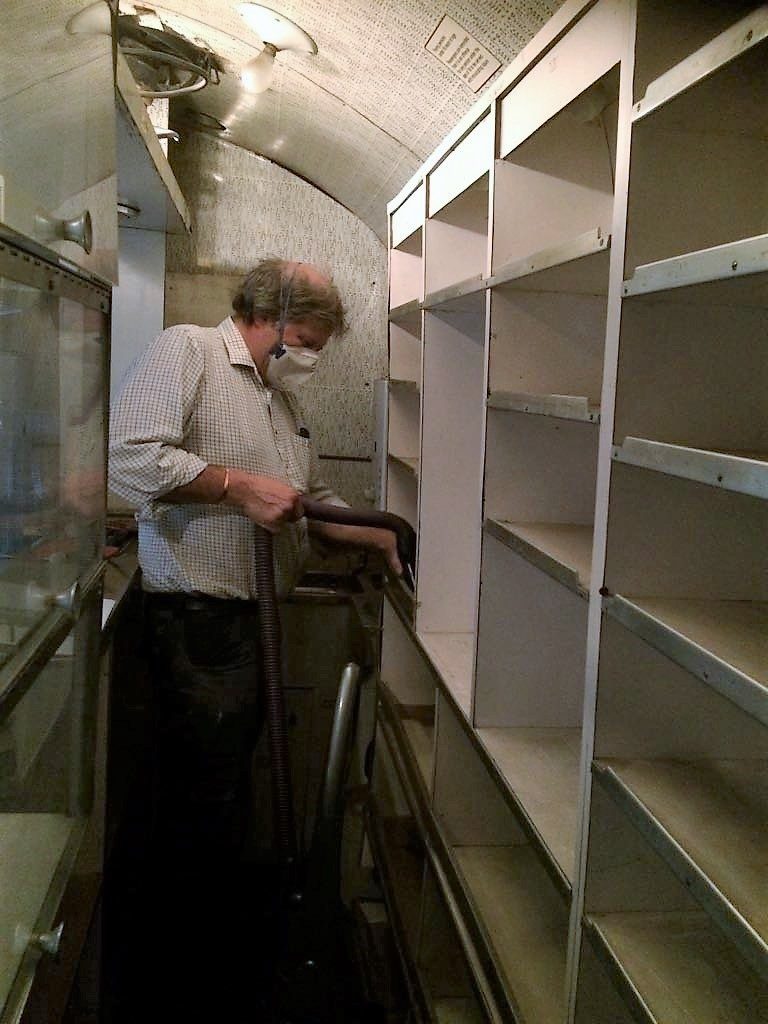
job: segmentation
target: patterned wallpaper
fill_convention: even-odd
[[[386,251],[379,239],[356,216],[306,182],[264,158],[202,133],[192,133],[171,152],[174,171],[192,212],[194,225],[191,236],[169,235],[167,257],[166,324],[177,322],[218,323],[230,311],[229,300],[239,278],[263,256],[281,256],[317,264],[332,272],[347,306],[350,331],[343,339],[334,339],[325,350],[314,380],[302,390],[302,400],[328,482],[351,504],[371,503],[372,469],[369,461],[373,453],[372,382],[386,373]]]

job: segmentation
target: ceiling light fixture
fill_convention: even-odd
[[[273,10],[260,4],[246,2],[238,4],[238,11],[248,25],[263,40],[264,48],[258,55],[243,66],[240,73],[241,81],[245,90],[252,93],[260,93],[266,90],[271,83],[276,54],[284,49],[304,53],[317,54],[317,46],[314,40],[294,22]]]

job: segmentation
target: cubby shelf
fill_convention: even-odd
[[[768,9],[764,5],[732,26],[652,82],[646,88],[644,97],[635,104],[633,110],[633,120],[638,121],[698,83],[749,49],[768,39]]]
[[[419,459],[415,457],[400,456],[390,452],[388,455],[389,460],[407,470],[413,477],[418,477],[419,473]]]
[[[707,450],[633,437],[626,437],[621,445],[613,447],[613,458],[619,462],[762,498],[768,498],[768,452],[730,452]]]
[[[472,687],[474,668],[475,633],[429,633],[419,632],[418,638],[424,650],[427,654],[442,680],[446,690],[452,698],[454,703],[466,718],[471,717]]]
[[[738,947],[759,973],[768,979],[768,909],[763,898],[766,884],[765,865],[768,855],[768,836],[764,827],[768,816],[768,760],[691,761],[601,759],[592,766],[596,779],[665,861],[694,897]]]
[[[423,784],[424,794],[431,792],[434,761],[434,706],[407,706],[398,701],[383,679],[380,684],[380,695],[388,713],[388,721],[391,727],[400,732],[399,740],[401,749],[418,772]]]
[[[419,299],[413,299],[408,301],[390,309],[389,314],[389,318],[390,322],[403,326],[410,330],[412,333],[416,333],[420,328],[422,303]]]
[[[695,675],[749,714],[768,725],[768,641],[768,602],[679,599],[669,598],[629,598],[616,594],[605,600],[604,606],[607,613],[659,651]]]
[[[419,381],[403,379],[396,379],[390,378],[389,383],[390,387],[397,390],[419,394],[420,392],[420,386]]]
[[[605,294],[607,290],[609,262],[610,234],[599,226],[565,242],[552,246],[496,269],[487,281],[488,287],[497,288],[507,285],[526,290],[568,292],[576,294]]]
[[[492,391],[488,398],[488,407],[497,410],[504,410],[598,424],[600,416],[599,408],[590,402],[589,398],[583,396],[535,394],[504,391]]]
[[[623,282],[623,294],[627,297],[648,293],[663,292],[696,285],[744,278],[740,293],[732,297],[731,302],[740,301],[748,305],[765,305],[768,297],[768,233],[754,236],[637,266],[631,277]]]
[[[435,310],[444,308],[450,311],[474,312],[476,309],[481,311],[486,282],[482,275],[476,275],[470,278],[458,283],[427,294],[422,307],[426,310]]]
[[[573,881],[579,804],[581,730],[577,728],[522,728],[478,728],[477,736],[518,806],[518,810],[524,814],[557,873],[562,876],[561,889],[568,891]]]
[[[763,1024],[768,1020],[768,1008],[765,991],[752,971],[744,965],[733,948],[703,911],[667,911],[599,914],[587,918],[585,924],[591,943],[631,1010],[635,1020],[649,1024]]]
[[[467,898],[474,907],[507,990],[519,1010],[519,1020],[533,1024],[561,1024],[564,1012],[563,995],[567,929],[567,909],[553,887],[542,885],[542,868],[530,847],[524,846],[456,846],[451,851]]]
[[[593,526],[586,524],[550,523],[511,523],[506,521],[488,519],[485,524],[485,531],[581,597],[588,598],[591,571]]]

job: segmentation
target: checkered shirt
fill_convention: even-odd
[[[184,324],[165,329],[137,360],[111,413],[109,479],[111,490],[138,508],[139,558],[145,590],[164,592],[200,592],[218,597],[257,599],[254,566],[254,524],[230,505],[163,502],[160,496],[195,479],[211,463],[280,479],[315,499],[344,504],[319,478],[316,459],[309,439],[298,434],[303,425],[299,404],[291,393],[266,387],[233,320],[229,317],[213,329]],[[295,583],[309,550],[306,520],[284,526],[274,540],[277,592],[286,593]]]

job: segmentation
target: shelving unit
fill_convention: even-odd
[[[412,605],[392,586],[383,625],[382,725],[418,798],[417,826],[439,864],[433,875],[464,941],[487,1018],[530,1024],[714,1024],[768,1021],[768,838],[768,606],[764,539],[768,534],[768,359],[768,226],[763,183],[767,172],[768,8],[755,2],[569,0],[389,207],[393,240],[397,216],[423,186],[422,292],[397,296],[390,313],[390,478],[398,457],[418,458],[418,579]],[[418,456],[403,448],[403,421],[418,399]]]

